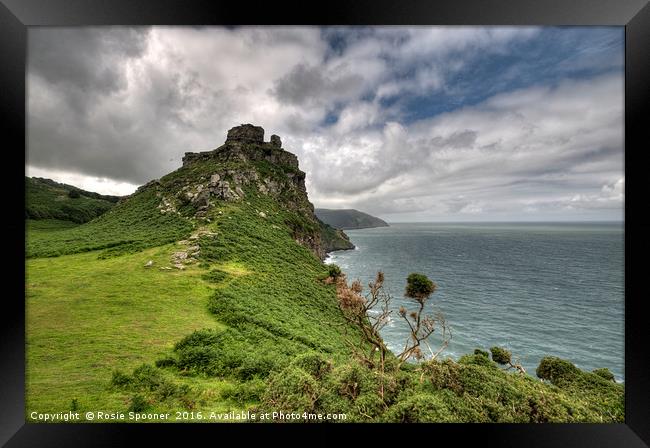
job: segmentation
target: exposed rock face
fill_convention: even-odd
[[[227,142],[232,141],[244,142],[251,143],[263,143],[264,139],[264,128],[250,124],[243,124],[239,126],[234,127],[229,130],[227,134]]]
[[[300,244],[308,248],[320,258],[324,259],[328,251],[341,248],[351,244],[331,229],[326,237],[321,223],[314,214],[313,205],[309,202],[305,185],[305,173],[299,169],[298,160],[295,155],[281,148],[282,144],[280,137],[272,134],[270,142],[264,142],[264,129],[250,124],[245,124],[229,130],[224,144],[214,150],[197,153],[187,152],[183,158],[183,168],[202,173],[196,178],[178,176],[172,186],[173,195],[165,194],[162,198],[161,212],[177,212],[190,204],[195,217],[208,220],[213,207],[221,201],[237,202],[245,200],[247,194],[271,196],[286,209],[295,212],[299,218],[286,223],[292,230],[294,239]],[[214,166],[214,172],[205,172],[205,166]],[[206,163],[204,166],[194,165]],[[260,213],[261,218],[267,217]]]

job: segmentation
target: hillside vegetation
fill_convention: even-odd
[[[109,196],[83,190],[70,185],[58,183],[49,179],[39,178],[31,178],[25,177],[26,197],[25,218],[34,220],[51,219],[70,221],[77,223],[85,223],[101,215],[112,208],[120,200],[118,196]]]
[[[539,379],[506,370],[481,349],[460,359],[402,363],[390,354],[382,371],[357,354],[371,351],[359,328],[344,319],[332,276],[340,274],[321,262],[324,246],[321,226],[308,200],[301,173],[283,150],[249,142],[234,142],[205,155],[192,156],[182,168],[147,185],[96,220],[74,227],[43,221],[29,225],[26,289],[27,363],[27,413],[77,411],[194,412],[206,417],[213,412],[295,412],[301,420],[313,421],[311,414],[345,414],[345,421],[435,422],[588,422],[623,421],[624,388],[607,377],[607,372],[585,373],[563,359],[545,358],[538,370]]]

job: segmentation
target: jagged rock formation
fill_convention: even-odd
[[[189,210],[195,218],[208,220],[212,209],[221,201],[236,202],[245,200],[249,194],[270,196],[285,208],[294,212],[297,218],[287,223],[293,232],[294,239],[323,260],[329,251],[354,247],[343,232],[334,232],[314,215],[314,207],[308,199],[305,184],[305,173],[299,169],[298,160],[295,155],[283,149],[280,137],[272,134],[270,142],[264,142],[264,129],[248,123],[229,129],[225,144],[213,150],[198,153],[190,152],[184,153],[182,169],[160,180],[154,180],[139,189],[155,188],[160,199],[159,209],[161,213],[175,213],[181,215]]]

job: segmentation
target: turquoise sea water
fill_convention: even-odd
[[[478,348],[486,349],[495,345],[506,346],[533,377],[540,359],[546,355],[555,355],[569,360],[582,369],[609,368],[620,382],[624,379],[624,232],[622,223],[411,223],[393,224],[389,227],[345,231],[358,249],[331,253],[327,261],[338,264],[350,279],[360,278],[365,286],[379,269],[385,273],[385,285],[394,298],[393,309],[410,303],[403,295],[407,274],[422,271],[439,285],[430,302],[443,312],[453,331],[453,338],[448,348],[441,356],[455,359]],[[395,311],[390,322],[383,330],[383,336],[392,351],[400,351],[409,333]]]

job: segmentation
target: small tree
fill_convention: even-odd
[[[434,359],[447,347],[451,337],[451,332],[442,313],[437,312],[433,315],[424,315],[424,308],[431,295],[435,292],[437,285],[424,274],[412,273],[407,278],[407,283],[405,291],[405,296],[414,300],[418,305],[417,311],[408,312],[405,307],[400,307],[399,314],[406,322],[410,330],[410,337],[407,341],[404,349],[397,357],[402,363],[412,357],[419,359],[425,358],[419,346],[423,343],[428,347],[431,353],[431,358]],[[438,351],[434,353],[427,341],[430,336],[435,332],[437,326],[441,327],[442,344]]]
[[[520,373],[525,374],[526,372],[522,365],[518,362],[512,363],[512,356],[511,352],[501,347],[494,346],[490,349],[492,356],[493,361],[501,365],[505,365],[509,366],[508,369],[513,368],[517,369]]]

